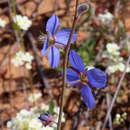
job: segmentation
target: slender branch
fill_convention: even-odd
[[[34,38],[33,37],[33,36],[29,31],[27,35],[30,41],[34,54],[34,55],[38,69],[42,83],[45,89],[46,88],[48,87],[48,81],[46,79],[42,70],[41,59],[39,57],[37,53],[38,51],[36,46],[36,42]],[[43,93],[43,88],[42,90],[42,95]]]
[[[16,14],[16,0],[11,0],[11,6],[12,12],[11,12],[14,17]]]
[[[125,69],[121,77],[117,86],[117,88],[112,101],[110,106],[107,112],[107,114],[103,125],[102,130],[104,130],[106,125],[109,118],[109,116],[112,110],[114,104],[118,95],[119,91],[121,87],[121,85],[126,73],[126,71],[130,62],[130,56],[129,56],[126,64]]]
[[[75,27],[77,19],[77,12],[78,0],[76,0],[75,11],[73,23],[72,25],[72,29],[70,34],[69,39],[67,43],[67,45],[65,49],[65,56],[63,70],[63,84],[61,98],[61,102],[59,116],[58,121],[57,130],[61,130],[61,122],[63,109],[64,101],[64,96],[65,92],[66,82],[65,83],[66,79],[66,72],[68,60],[68,56],[71,44],[71,40]]]
[[[107,104],[108,109],[109,107],[109,106],[111,102],[109,101],[111,101],[110,94],[108,93],[106,94]],[[109,126],[110,130],[113,130],[112,123],[111,113],[109,116]]]

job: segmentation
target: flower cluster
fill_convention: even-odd
[[[125,112],[121,114],[117,113],[114,119],[114,123],[119,125],[125,122],[125,120],[127,117],[127,113]]]
[[[28,30],[32,23],[32,21],[27,18],[29,17],[25,16],[17,15],[14,17],[13,18],[14,23],[21,29],[24,30]]]
[[[49,111],[49,106],[44,104],[42,106],[38,107],[34,107],[29,110],[24,109],[22,110],[18,113],[17,113],[16,117],[11,119],[12,120],[7,122],[7,126],[8,130],[55,130],[56,128],[56,124],[52,122],[52,123],[47,126],[44,126],[39,118],[41,113],[45,113]],[[56,122],[57,122],[59,109],[58,107],[55,107],[54,112],[52,115],[53,121]],[[63,121],[66,119],[62,120]]]
[[[99,13],[98,18],[102,23],[107,25],[112,23],[113,21],[114,16],[109,12],[105,12],[104,14],[100,14]]]
[[[60,54],[59,49],[66,45],[67,45],[68,40],[70,35],[71,30],[69,29],[61,29],[60,31],[58,30],[60,25],[59,19],[57,15],[53,14],[49,19],[47,22],[46,28],[47,36],[47,38],[46,36],[43,42],[43,47],[41,52],[43,56],[46,54],[48,55],[48,59],[51,66],[52,67],[54,68],[58,66],[60,58]],[[72,37],[71,43],[74,43],[76,40],[76,33],[74,33]],[[49,45],[47,44],[50,43]]]
[[[28,98],[29,101],[33,103],[34,102],[36,102],[40,97],[41,99],[42,94],[40,93],[31,93]]]
[[[104,51],[103,56],[104,58],[108,58],[111,62],[110,65],[109,65],[107,70],[108,74],[111,74],[116,72],[117,71],[123,72],[125,68],[124,60],[123,57],[120,56],[120,48],[116,43],[112,42],[113,43],[108,43],[106,46],[106,51]],[[130,67],[128,67],[126,71],[126,72],[130,72]]]
[[[16,54],[16,56],[12,59],[12,63],[17,67],[17,66],[21,66],[25,65],[26,70],[27,69],[31,69],[32,67],[32,60],[34,59],[32,55],[30,53],[22,51],[18,51]]]
[[[7,25],[6,21],[0,18],[0,27],[5,27],[6,23]]]

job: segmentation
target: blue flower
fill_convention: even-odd
[[[48,53],[48,59],[51,66],[52,67],[54,68],[58,66],[60,58],[60,54],[59,49],[60,48],[68,44],[66,43],[68,42],[71,30],[69,29],[62,29],[59,31],[58,32],[59,26],[60,25],[59,18],[58,19],[57,15],[53,14],[49,19],[47,22],[46,28],[47,36],[44,40],[43,43],[43,47],[41,51],[41,52],[43,56],[47,53]],[[76,40],[76,34],[75,32],[72,36],[71,44],[72,42],[73,44]],[[51,43],[51,45],[48,45],[48,43]]]
[[[72,86],[81,86],[81,87],[80,91],[84,102],[90,109],[94,107],[95,103],[95,101],[94,97],[92,93],[91,87],[97,88],[101,88],[106,87],[107,83],[107,77],[106,73],[100,70],[101,69],[94,68],[87,70],[85,69],[85,65],[84,65],[82,60],[80,56],[73,50],[71,50],[69,56],[69,61],[71,65],[72,66],[68,69],[67,70],[67,82]]]
[[[47,113],[43,113],[43,115],[42,113],[38,119],[40,119],[43,123],[45,126],[49,125],[53,120],[51,115]]]

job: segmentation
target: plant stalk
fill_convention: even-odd
[[[61,102],[59,116],[58,121],[57,130],[61,130],[61,123],[63,110],[64,102],[64,96],[65,92],[66,82],[65,83],[66,79],[66,72],[68,61],[68,56],[71,45],[71,42],[72,36],[74,32],[77,19],[77,12],[78,0],[76,0],[75,11],[74,18],[72,26],[72,31],[71,29],[70,35],[68,40],[67,45],[65,49],[65,56],[63,68],[63,84],[61,98]]]
[[[124,72],[123,72],[121,77],[117,86],[117,88],[112,101],[110,106],[107,112],[107,114],[105,120],[103,124],[102,130],[104,130],[106,125],[109,118],[109,116],[112,110],[114,104],[119,93],[122,83],[123,79],[124,80],[127,68],[128,68],[130,61],[130,56],[129,56],[125,67]]]

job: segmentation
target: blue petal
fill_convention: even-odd
[[[68,82],[76,81],[79,80],[79,76],[78,73],[71,69],[67,69],[67,71],[66,76],[68,77],[66,77]],[[69,84],[72,86],[76,86],[78,83],[76,82],[74,82]]]
[[[48,22],[47,20],[46,30],[49,34],[50,36],[54,36],[54,35],[56,32],[60,23],[59,20],[58,16],[54,14],[49,18]]]
[[[81,58],[74,50],[71,50],[69,56],[69,61],[72,67],[73,67],[79,71],[80,72],[84,72],[85,68],[85,67]]]
[[[49,120],[49,116],[51,116],[47,113],[43,113],[45,114],[40,114],[39,120],[40,119],[42,121],[48,121]]]
[[[48,42],[49,38],[46,37],[43,42],[43,47],[41,51],[42,55],[44,56],[46,54],[48,47]]]
[[[107,83],[107,77],[106,73],[102,71],[99,69],[93,68],[95,69],[91,69],[87,71],[87,75],[88,81],[92,87],[99,88],[101,88],[106,87]]]
[[[82,88],[80,90],[81,94],[83,98],[83,102],[88,106],[88,108],[92,109],[93,108],[95,104],[95,100],[92,93],[90,88],[86,85],[82,86]]]
[[[71,69],[67,69],[67,73],[66,76],[67,74],[67,79],[70,81],[79,80],[79,76],[78,73]]]
[[[67,45],[67,41],[68,42],[71,30],[69,29],[62,29],[61,31],[57,32],[55,36],[55,40],[57,43],[61,43],[62,44]],[[71,43],[74,43],[76,40],[77,35],[75,32],[72,36]]]
[[[58,66],[60,58],[60,53],[58,49],[54,46],[50,47],[50,50],[48,56],[49,62],[52,68],[54,68]]]

